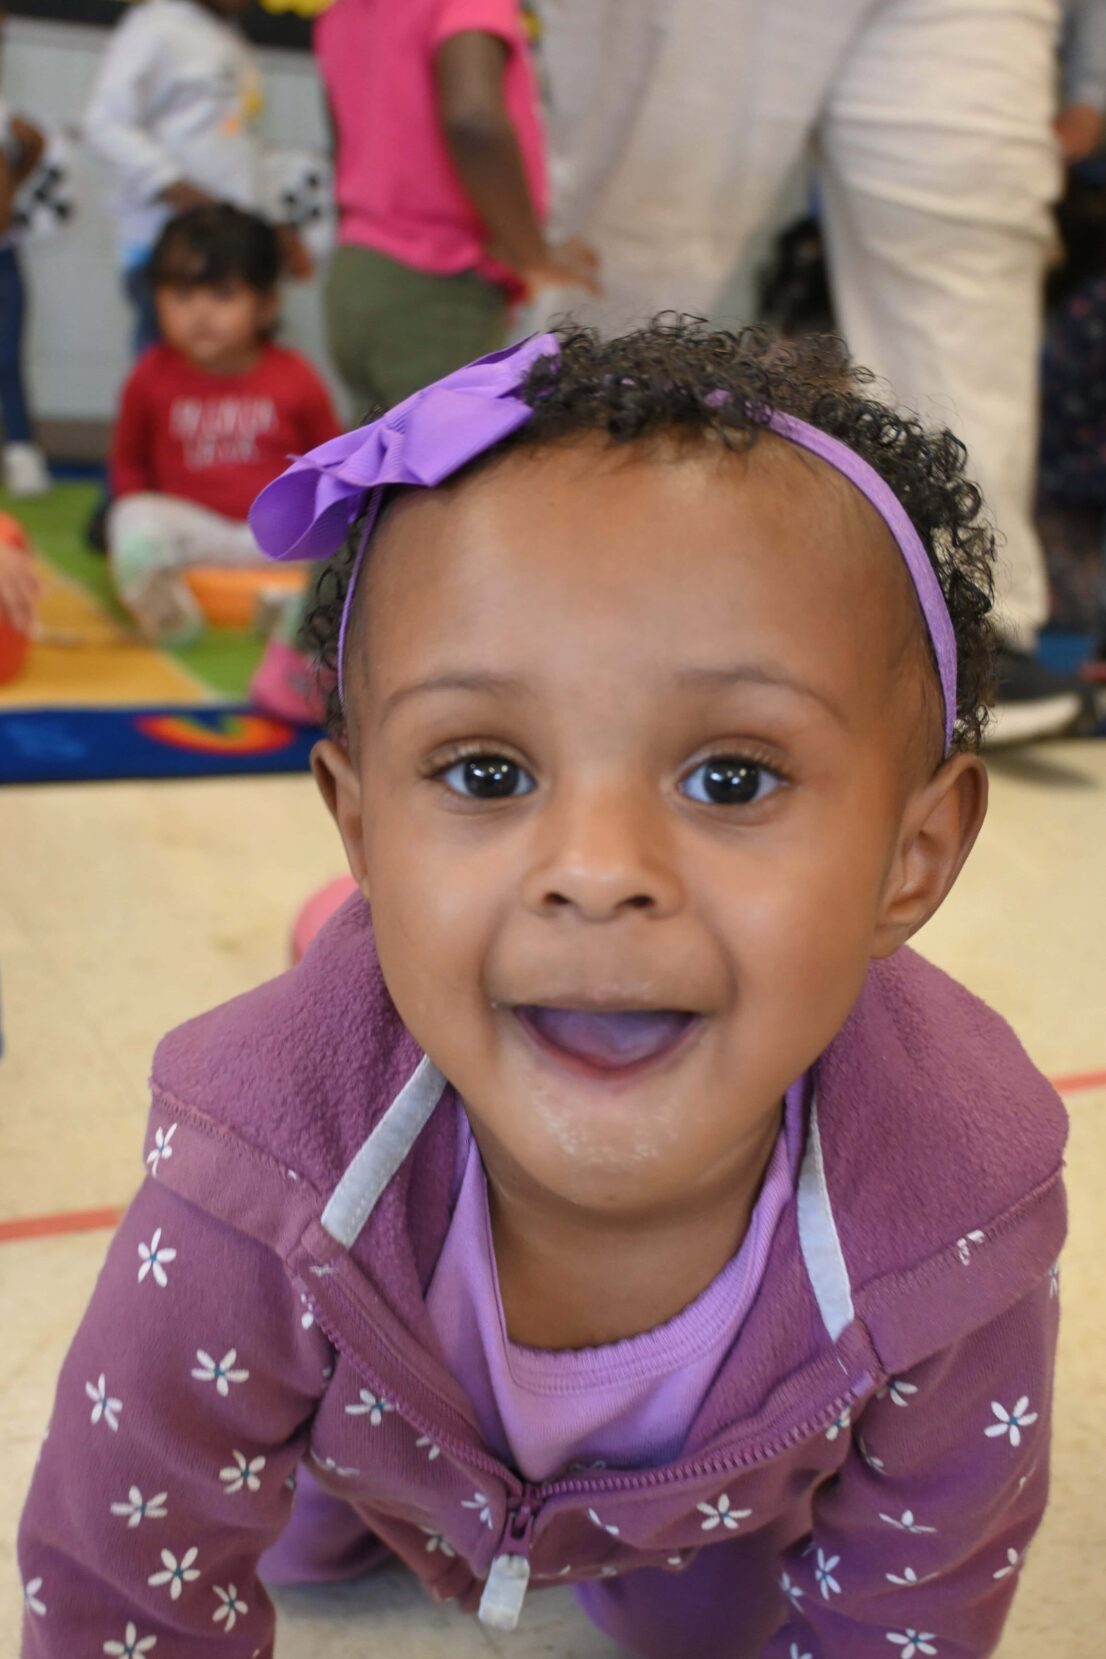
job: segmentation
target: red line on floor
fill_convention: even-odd
[[[1106,1070],[1056,1077],[1051,1080],[1058,1093],[1064,1094],[1099,1088],[1106,1087]]]
[[[0,1222],[0,1244],[101,1230],[114,1229],[125,1212],[120,1208],[103,1208],[84,1211],[35,1216]],[[1051,1081],[1059,1093],[1066,1094],[1106,1087],[1106,1070],[1053,1077]]]
[[[91,1210],[20,1218],[0,1222],[0,1243],[11,1242],[114,1228],[124,1213],[121,1208],[103,1208]]]

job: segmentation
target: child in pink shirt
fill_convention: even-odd
[[[371,407],[395,404],[423,385],[504,344],[510,300],[555,285],[595,289],[595,257],[580,242],[551,246],[543,229],[547,198],[543,137],[525,24],[518,0],[336,0],[316,24],[315,45],[335,132],[339,246],[329,268],[326,303],[329,347],[358,419]],[[295,618],[284,639],[271,643],[252,689],[256,701],[287,718],[316,719],[322,712],[305,688],[312,681]]]

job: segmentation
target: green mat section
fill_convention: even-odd
[[[90,549],[84,541],[84,527],[102,496],[101,486],[95,482],[60,482],[44,497],[15,500],[0,488],[0,511],[7,512],[25,526],[37,552],[67,576],[76,581],[116,618],[125,617],[113,594],[105,556]],[[251,633],[211,629],[197,642],[185,648],[165,652],[231,702],[242,701],[263,649],[263,642]]]

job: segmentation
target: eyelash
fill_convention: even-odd
[[[458,799],[479,803],[523,799],[537,789],[536,782],[523,764],[508,753],[491,745],[474,745],[469,748],[456,751],[446,763],[435,767],[427,773],[429,779],[440,784]],[[684,796],[698,804],[710,806],[747,806],[758,805],[791,781],[779,767],[745,748],[736,748],[731,751],[717,750],[681,776],[680,782],[685,783],[707,768],[736,763],[739,769],[755,772],[759,777],[773,779],[773,787],[765,793],[758,792],[752,799],[726,802],[689,795]],[[529,788],[507,794],[482,796],[471,794],[447,781],[450,773],[473,762],[482,761],[504,763],[530,782]]]

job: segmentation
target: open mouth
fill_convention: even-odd
[[[525,1029],[543,1048],[602,1072],[620,1072],[650,1064],[670,1054],[701,1017],[684,1011],[654,1009],[610,1011],[528,1005],[515,1007],[513,1012]]]

